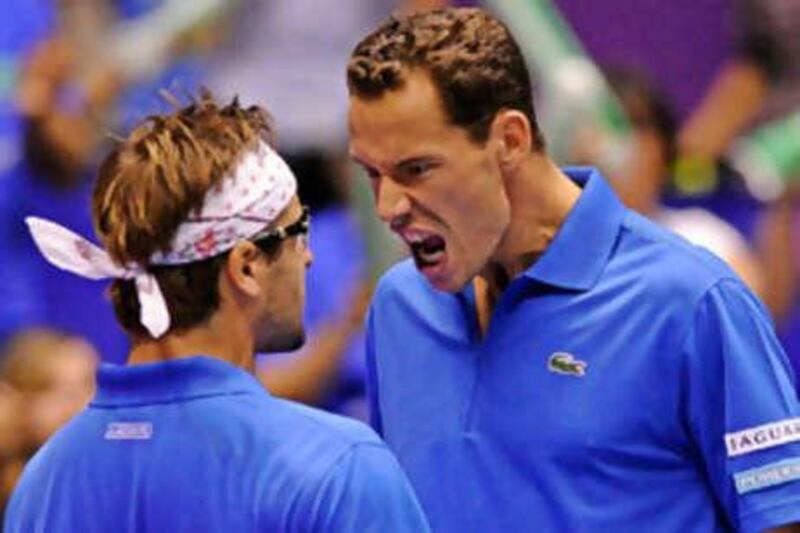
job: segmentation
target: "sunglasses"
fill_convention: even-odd
[[[310,214],[307,206],[303,206],[301,214],[297,220],[287,225],[270,230],[266,230],[258,233],[249,239],[252,242],[264,251],[274,250],[276,246],[288,238],[298,236],[303,245],[307,244],[307,236],[309,232]]]

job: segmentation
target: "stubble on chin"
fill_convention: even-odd
[[[302,328],[298,331],[288,332],[279,336],[269,336],[258,344],[256,351],[260,353],[289,352],[300,349],[305,343],[306,337],[305,332]]]

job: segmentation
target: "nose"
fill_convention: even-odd
[[[310,247],[306,245],[305,249],[304,258],[304,263],[306,268],[308,268],[312,265],[314,258],[313,254]]]
[[[376,211],[379,218],[387,224],[391,224],[396,220],[408,214],[410,210],[410,202],[404,188],[389,177],[381,177],[375,187],[375,197]]]

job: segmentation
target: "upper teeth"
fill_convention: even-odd
[[[422,242],[425,238],[425,234],[418,232],[414,231],[404,232],[404,239],[410,243],[418,243]]]

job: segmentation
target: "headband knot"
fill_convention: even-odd
[[[168,248],[152,254],[146,265],[132,264],[121,266],[115,263],[106,251],[81,236],[54,222],[36,217],[27,217],[25,221],[38,249],[49,262],[59,268],[89,279],[121,279],[134,280],[140,305],[140,322],[155,339],[161,337],[170,328],[170,318],[167,305],[156,278],[146,268],[150,265],[182,265],[207,259],[230,249],[238,242],[256,234],[278,217],[295,195],[297,186],[295,177],[283,159],[266,143],[260,142],[255,149],[246,153],[233,172],[223,178],[219,186],[207,191],[201,209],[179,225]]]

